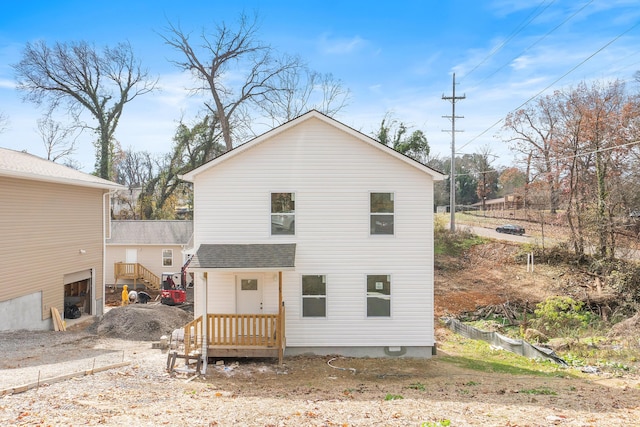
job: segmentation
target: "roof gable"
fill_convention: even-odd
[[[193,182],[196,176],[208,170],[217,165],[233,158],[256,146],[272,139],[285,132],[310,120],[317,119],[352,136],[393,157],[402,161],[408,165],[430,175],[435,180],[442,180],[445,176],[437,171],[411,158],[400,153],[370,137],[338,121],[315,110],[311,110],[305,114],[298,117],[263,134],[239,146],[195,169],[181,176],[186,181]]]
[[[52,161],[43,159],[29,153],[16,151],[4,148],[0,148],[0,176],[5,176],[15,178],[42,181],[79,186],[108,189],[116,189],[125,188],[124,186],[56,163]]]

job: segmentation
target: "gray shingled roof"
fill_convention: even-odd
[[[289,269],[295,267],[295,258],[296,244],[202,244],[198,249],[190,264],[190,268],[232,269],[246,269],[269,268]]]
[[[193,221],[183,220],[146,220],[142,221],[130,220],[113,220],[111,223],[111,238],[106,240],[107,244],[160,245],[187,245],[192,237],[193,231]]]
[[[79,186],[110,189],[115,189],[126,188],[121,185],[68,167],[39,157],[28,153],[8,149],[0,147],[0,175],[16,178],[45,181]]]

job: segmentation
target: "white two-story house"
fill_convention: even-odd
[[[434,348],[434,298],[433,183],[444,178],[442,174],[317,111],[311,111],[232,150],[183,176],[194,185],[194,257],[189,268],[195,278],[195,319],[185,332],[210,357],[317,354],[322,355],[430,357]]]

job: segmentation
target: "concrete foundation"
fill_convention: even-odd
[[[52,330],[52,323],[51,319],[42,320],[42,292],[37,292],[31,294],[6,301],[0,302],[0,331],[23,330]]]
[[[356,357],[360,358],[364,357],[379,358],[396,358],[400,357],[407,358],[422,358],[427,359],[431,358],[434,352],[434,347],[429,346],[417,347],[409,347],[400,346],[396,347],[285,347],[285,357],[290,356],[311,355],[322,356],[337,355],[347,357]]]

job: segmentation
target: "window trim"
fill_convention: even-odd
[[[328,280],[326,274],[300,274],[300,319],[328,319]],[[324,291],[324,295],[313,295],[305,296],[303,289],[303,282],[305,276],[319,276],[323,278],[323,283],[325,286]],[[324,316],[305,316],[304,311],[304,300],[308,298],[324,298]]]
[[[163,248],[161,253],[162,255],[161,263],[163,267],[173,267],[174,264],[173,259],[173,249],[169,248]],[[170,253],[170,257],[166,257],[165,255],[165,251],[169,251]],[[170,264],[165,264],[165,259],[169,259],[170,260]]]
[[[296,191],[270,191],[269,194],[269,237],[288,236],[296,236],[296,205],[295,207],[296,199]],[[291,201],[294,203],[293,212],[281,213],[273,213],[273,195],[278,193],[285,194],[291,194]],[[273,218],[275,214],[282,217],[291,217],[291,221],[289,227],[289,229],[293,223],[293,233],[273,233]]]
[[[396,232],[396,212],[395,195],[396,195],[394,191],[369,191],[368,203],[369,205],[368,223],[369,231],[369,236],[395,236]],[[372,212],[372,208],[371,199],[373,194],[390,194],[393,210],[393,211],[389,213],[385,212]],[[393,233],[373,233],[371,227],[371,222],[374,216],[374,215],[383,216],[391,216],[393,221],[392,223],[393,229]]]
[[[366,273],[364,283],[365,290],[364,294],[365,300],[364,311],[365,319],[389,319],[393,318],[393,275],[389,273]],[[370,276],[386,276],[389,284],[389,292],[388,296],[389,304],[389,314],[382,316],[370,316],[368,312],[368,304],[369,298],[375,298],[369,296],[368,284]]]

